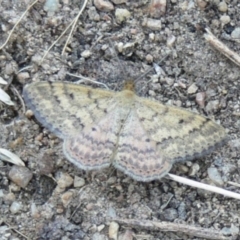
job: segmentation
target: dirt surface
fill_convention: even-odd
[[[0,147],[10,150],[21,158],[30,172],[30,180],[26,187],[20,187],[10,179],[9,172],[13,170],[13,164],[0,161],[0,239],[38,239],[110,239],[109,232],[113,225],[111,218],[163,221],[215,229],[232,239],[239,239],[238,234],[240,222],[240,201],[193,188],[165,179],[148,183],[137,182],[112,168],[99,171],[86,173],[66,160],[62,152],[62,142],[36,122],[29,112],[25,114],[23,104],[17,93],[21,95],[24,85],[35,81],[58,80],[75,81],[79,79],[68,74],[82,75],[106,84],[111,89],[118,91],[127,77],[135,78],[147,71],[155,63],[160,63],[162,72],[158,77],[153,70],[137,84],[137,93],[141,96],[150,96],[162,102],[183,107],[207,116],[224,126],[230,137],[229,143],[204,158],[185,163],[175,164],[171,173],[211,184],[219,184],[224,188],[240,193],[240,188],[229,183],[240,183],[239,166],[240,148],[240,68],[215,50],[210,47],[203,37],[203,26],[209,27],[214,34],[233,50],[240,55],[240,33],[238,39],[233,39],[233,33],[240,25],[240,5],[237,0],[224,2],[209,0],[205,7],[205,1],[182,1],[168,0],[165,12],[157,16],[152,16],[158,6],[149,6],[149,0],[129,1],[118,5],[113,3],[113,10],[106,11],[97,9],[90,0],[77,24],[65,53],[60,55],[68,35],[64,35],[50,51],[40,67],[40,60],[46,51],[79,12],[82,2],[62,0],[54,14],[44,10],[44,0],[34,5],[16,28],[7,44],[0,52],[0,76],[10,85],[1,87],[10,95],[15,107],[8,106],[0,102]],[[13,26],[27,7],[29,1],[6,1],[0,1],[0,21],[1,25],[0,44],[4,42]],[[176,232],[162,232],[119,224],[118,239],[201,239]],[[130,17],[121,23],[115,9],[128,9]],[[196,96],[200,92],[205,98],[204,103],[196,103]],[[220,178],[208,176],[210,168],[214,168]],[[159,21],[151,26],[149,18]],[[103,86],[86,82],[98,88]]]

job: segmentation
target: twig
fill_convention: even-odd
[[[29,5],[25,11],[21,16],[14,26],[13,27],[8,36],[6,40],[2,45],[1,47],[0,45],[0,50],[4,48],[9,40],[15,29],[20,22],[26,14],[38,1],[39,0],[35,0],[32,4]]]
[[[240,184],[238,183],[233,182],[231,181],[226,182],[230,185],[240,188]]]
[[[130,219],[123,219],[118,218],[114,219],[110,219],[124,225],[130,226],[135,228],[136,227],[153,231],[163,231],[180,232],[185,233],[185,234],[197,237],[214,240],[229,240],[232,238],[226,237],[222,234],[221,234],[219,230],[210,229],[192,226],[190,226],[185,224],[166,222],[160,222],[148,220],[136,219],[138,220]]]
[[[16,88],[12,85],[11,88],[12,91],[16,94],[20,101],[23,109],[23,113],[27,112],[26,111],[25,103],[24,102],[21,96]]]
[[[10,224],[5,221],[3,222],[11,229],[23,237],[28,240],[29,238],[25,235],[21,233],[21,232],[16,229],[12,227],[11,226]]]
[[[67,46],[74,30],[77,22],[79,18],[84,10],[88,1],[89,0],[84,0],[84,2],[78,14],[75,18],[73,22],[72,28],[66,42],[62,51],[62,55],[64,53]]]
[[[81,9],[80,10],[80,11],[76,17],[74,19],[61,34],[51,45],[47,50],[41,60],[39,64],[40,66],[48,53],[52,48],[62,37],[68,30],[72,25],[73,25],[73,26],[70,33],[68,38],[66,42],[62,51],[62,55],[65,51],[66,47],[68,43],[74,28],[75,28],[76,23],[78,19],[82,13],[86,6],[87,2],[87,0],[85,0]]]
[[[109,89],[107,85],[103,83],[99,82],[96,80],[91,79],[83,76],[81,75],[77,75],[70,73],[66,73],[67,75],[79,78],[83,79],[81,80],[79,80],[74,83],[81,83],[85,81],[90,81],[88,82],[94,83],[99,85],[103,85],[106,89]]]
[[[171,174],[167,174],[167,178],[190,186],[202,189],[213,192],[224,195],[225,196],[233,198],[238,199],[240,200],[240,194],[229,191],[218,187],[209,185],[202,183],[201,183],[188,179],[178,176]]]
[[[228,58],[237,65],[240,66],[240,56],[236,53],[234,52],[230,49],[222,42],[215,36],[212,33],[208,28],[205,28],[206,33],[204,35],[205,38],[208,43],[219,51],[225,56]]]

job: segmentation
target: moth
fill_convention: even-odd
[[[160,102],[137,96],[134,92],[134,81],[127,81],[122,91],[118,92],[89,87],[66,82],[38,82],[27,85],[23,90],[23,94],[26,104],[33,112],[37,120],[50,131],[63,140],[63,151],[67,159],[78,167],[85,170],[99,170],[112,165],[116,168],[138,181],[150,181],[161,178],[169,172],[175,162],[189,160],[201,157],[211,152],[226,141],[227,137],[224,128],[211,120],[199,115],[178,107],[164,105]]]

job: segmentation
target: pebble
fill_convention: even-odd
[[[27,79],[31,78],[30,77],[29,73],[27,72],[21,72],[17,74],[17,78],[18,80],[21,84],[25,84]]]
[[[116,8],[115,13],[116,21],[119,23],[121,23],[125,21],[130,18],[131,14],[127,9],[120,8]]]
[[[207,4],[208,3],[204,0],[198,0],[196,1],[198,6],[201,10],[204,10],[206,8]]]
[[[217,87],[215,84],[213,85],[211,85],[208,89],[207,87],[206,94],[209,98],[210,97],[216,96],[218,94]]]
[[[10,180],[14,182],[17,185],[23,188],[25,188],[28,184],[31,179],[32,179],[33,175],[31,171],[27,168],[22,166],[13,166],[9,172],[8,177],[9,175]]]
[[[14,194],[15,193],[10,192],[5,195],[3,197],[5,203],[13,203],[11,202],[15,201],[16,197]]]
[[[126,231],[125,229],[125,232],[119,235],[118,240],[133,240],[134,238],[134,234],[132,230],[127,229]]]
[[[154,97],[156,96],[156,92],[152,90],[149,90],[148,92],[149,96]]]
[[[108,179],[106,183],[109,185],[112,185],[116,183],[117,181],[117,177],[115,176],[113,176],[109,178]]]
[[[117,45],[117,49],[119,53],[122,53],[124,44],[122,43],[124,42],[119,42]]]
[[[105,227],[105,225],[103,224],[102,224],[97,227],[98,232],[101,232]]]
[[[104,234],[100,234],[98,231],[96,234],[95,232],[92,236],[91,240],[107,240],[106,236]]]
[[[161,20],[154,19],[150,18],[145,18],[142,23],[142,26],[148,28],[152,30],[156,30],[157,31],[161,30],[162,27]]]
[[[18,70],[18,63],[17,65],[16,61],[15,61],[11,60],[13,61],[8,62],[5,67],[6,68],[2,68],[4,69],[4,74],[8,75],[17,74]]]
[[[209,112],[214,112],[218,110],[219,108],[219,101],[218,100],[214,100],[209,102],[208,103],[206,107],[206,111]]]
[[[126,56],[130,57],[132,55],[135,45],[135,43],[133,42],[129,42],[127,43],[124,45],[123,45],[122,49],[122,53],[125,57]]]
[[[111,218],[115,218],[117,216],[116,211],[113,207],[109,207],[107,211],[107,216]]]
[[[224,235],[228,236],[230,235],[234,236],[238,236],[239,232],[239,227],[238,227],[233,224],[232,223],[230,228],[228,227],[224,227],[221,229],[221,233]]]
[[[71,190],[70,190],[66,192],[61,195],[61,200],[63,204],[64,207],[66,208],[70,202],[71,202],[74,195],[74,192]]]
[[[33,202],[32,201],[30,208],[31,212],[31,216],[34,218],[40,218],[40,212],[39,212],[37,207],[35,203]]]
[[[205,100],[206,96],[205,92],[200,92],[196,94],[196,101],[198,105],[202,108],[206,107],[205,106]]]
[[[75,176],[74,179],[74,184],[73,182],[74,188],[79,188],[84,186],[85,184],[85,179],[77,176]]]
[[[163,219],[162,220],[170,221],[174,221],[177,217],[178,219],[178,214],[176,209],[172,208],[169,208],[165,210],[164,211],[162,215]]]
[[[28,110],[25,112],[25,116],[30,119],[30,118],[34,116],[34,112],[33,114],[32,110]]]
[[[184,79],[179,79],[176,84],[176,86],[178,86],[184,89],[186,89],[187,88],[185,82],[188,80]]]
[[[199,164],[195,163],[191,166],[191,167],[189,171],[189,176],[195,176],[197,172],[198,172],[200,168]]]
[[[172,86],[174,84],[175,80],[174,78],[173,78],[168,77],[164,78],[164,81],[170,86]]]
[[[15,201],[11,204],[10,209],[11,213],[15,214],[19,212],[22,208],[22,204],[16,201]]]
[[[187,166],[180,164],[179,166],[179,170],[184,173],[185,173],[189,172],[189,168]]]
[[[228,7],[225,1],[221,1],[218,6],[218,10],[221,12],[226,12],[228,9]]]
[[[189,94],[193,94],[197,92],[198,88],[196,84],[194,83],[188,87],[187,92]]]
[[[240,138],[235,139],[230,141],[229,142],[231,148],[235,148],[240,149]]]
[[[108,12],[112,11],[114,8],[113,4],[107,1],[99,0],[94,0],[94,4],[97,9],[101,11]]]
[[[88,8],[90,9],[86,12],[88,12],[89,19],[95,21],[100,21],[100,16],[97,11],[95,7],[93,6]]]
[[[155,34],[154,33],[150,33],[149,35],[149,39],[152,41],[156,40],[155,39]]]
[[[46,0],[46,1],[43,8],[44,8],[45,11],[49,13],[48,14],[49,16],[53,16],[54,15],[54,11],[55,12],[58,10],[59,6],[59,1],[57,0]]]
[[[176,41],[176,37],[173,35],[172,35],[168,37],[167,41],[167,45],[169,48],[173,47],[174,42]]]
[[[57,182],[58,186],[62,189],[64,189],[71,186],[73,183],[73,179],[69,174],[65,173],[61,173],[57,180]]]
[[[53,172],[54,170],[54,163],[53,156],[51,152],[46,152],[38,158],[37,165],[38,166],[37,171],[40,175],[47,175]]]
[[[152,63],[153,61],[153,56],[151,54],[147,54],[145,58],[147,59],[145,60],[149,63]]]
[[[149,15],[154,18],[159,18],[166,13],[166,0],[151,0],[151,1],[149,5]]]
[[[213,167],[209,167],[211,168],[208,168],[207,173],[208,171],[208,176],[213,183],[219,186],[223,186],[224,183],[220,174],[217,168]]]
[[[178,218],[182,219],[180,220],[185,220],[187,217],[186,204],[183,202],[181,202],[178,208]]]
[[[230,23],[231,19],[228,15],[224,15],[220,17],[220,20],[223,25],[225,25],[229,23]]]
[[[118,236],[119,224],[115,222],[111,222],[109,226],[109,238],[115,240],[117,240]]]
[[[89,58],[92,54],[93,53],[89,50],[84,50],[81,54],[82,57],[86,59],[87,58]]]
[[[237,27],[232,31],[231,36],[233,39],[240,39],[240,27]]]

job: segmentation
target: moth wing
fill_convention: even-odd
[[[100,119],[99,121],[95,122],[91,125],[83,129],[83,131],[73,137],[69,137],[64,140],[63,149],[66,156],[70,161],[82,169],[87,170],[94,170],[104,168],[110,166],[117,150],[117,144],[119,132],[121,128],[123,122],[126,116],[116,104],[115,109],[111,111]]]
[[[113,164],[116,168],[122,171],[130,176],[136,180],[143,181],[150,181],[155,179],[159,179],[169,172],[172,166],[172,163],[167,161],[162,153],[158,148],[156,142],[152,140],[149,134],[141,123],[141,121],[137,115],[135,109],[132,109],[127,118],[119,134],[118,145],[118,149],[115,156]]]
[[[115,103],[113,100],[114,92],[100,89],[95,89],[80,85],[61,82],[36,82],[38,83],[33,83],[26,86],[23,91],[23,96],[27,105],[33,112],[37,120],[44,126],[56,135],[61,138],[78,133],[82,130],[100,119],[115,107]]]
[[[191,160],[197,157],[200,157],[209,153],[215,149],[216,147],[221,145],[226,141],[227,137],[224,128],[211,120],[181,108],[171,106],[167,106],[151,100],[137,97],[136,102],[136,113],[141,122],[141,124],[152,141],[156,142],[158,150],[164,155],[164,158],[173,163],[177,161]]]

